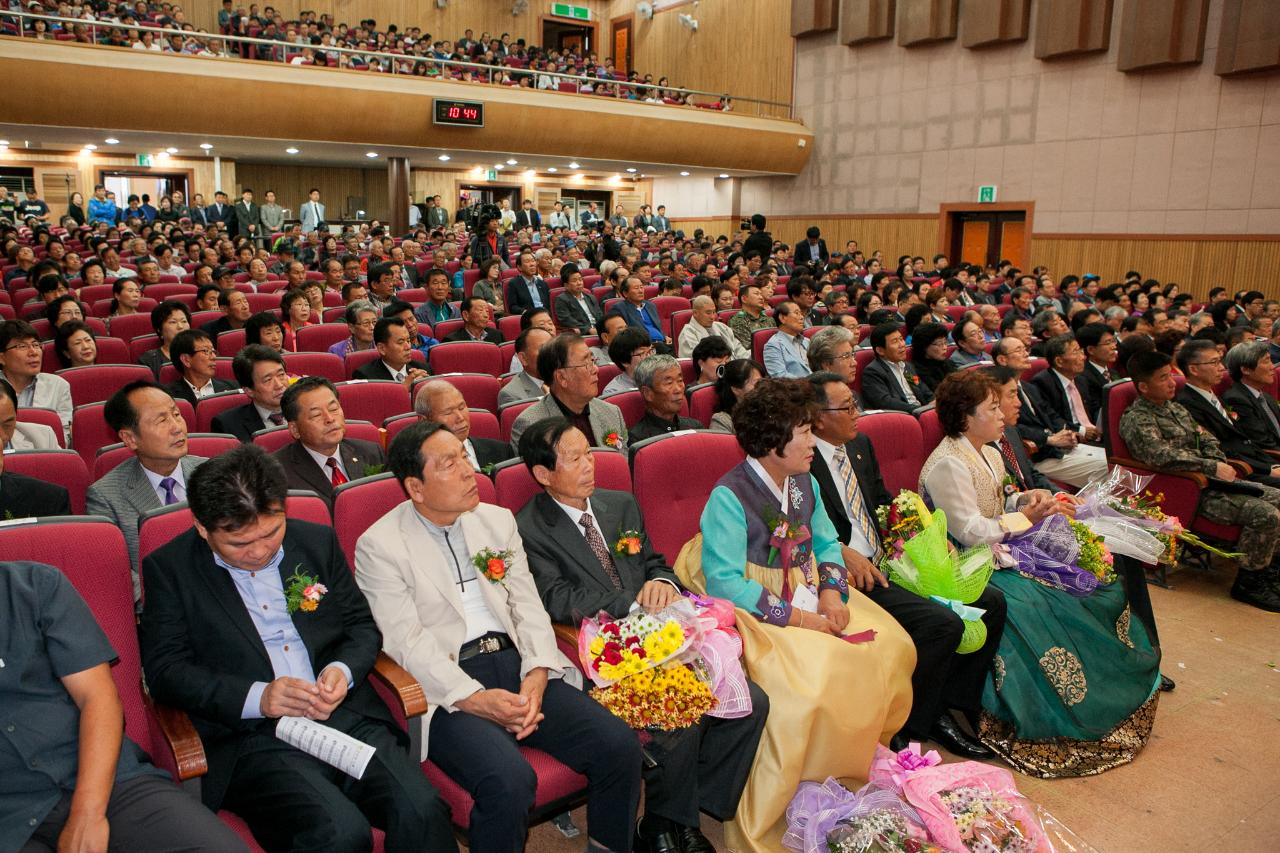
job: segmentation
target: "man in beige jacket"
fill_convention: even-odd
[[[588,778],[588,850],[626,851],[631,849],[640,788],[641,752],[635,733],[579,689],[581,675],[560,652],[530,571],[513,515],[505,509],[480,503],[474,476],[461,442],[439,423],[421,421],[400,433],[390,447],[389,464],[409,498],[369,528],[356,545],[356,576],[382,632],[385,651],[420,681],[430,708],[425,721],[423,753],[475,798],[470,818],[470,847],[476,852],[522,850],[529,808],[534,804],[536,776],[518,746],[539,748]]]

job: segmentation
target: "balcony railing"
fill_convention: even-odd
[[[791,117],[792,104],[679,87],[659,87],[653,84],[529,68],[509,57],[499,65],[368,50],[181,29],[148,24],[125,24],[16,11],[0,11],[0,34],[11,37],[44,39],[60,42],[129,47],[129,33],[152,33],[154,43],[165,54],[191,57],[244,59],[305,66],[330,67],[365,73],[386,73],[488,85],[525,86],[545,91],[565,92],[684,108],[699,108],[776,118]],[[45,34],[36,33],[36,21],[46,22]],[[172,45],[175,38],[181,40],[176,50]]]

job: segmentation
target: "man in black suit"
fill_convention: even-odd
[[[260,449],[248,444],[210,461],[192,476],[189,499],[195,525],[143,561],[147,595],[141,621],[140,646],[149,689],[157,700],[189,713],[201,737],[208,763],[201,799],[213,811],[224,807],[242,817],[266,850],[368,850],[372,823],[385,831],[387,851],[456,851],[447,808],[406,751],[407,741],[368,681],[381,647],[381,635],[330,528],[285,518],[286,479],[283,469]],[[377,748],[359,781],[276,738],[276,720],[282,717],[306,717]]]
[[[563,418],[549,418],[530,425],[521,436],[519,452],[531,474],[543,488],[517,515],[517,525],[539,594],[553,622],[575,625],[603,610],[618,619],[628,614],[634,605],[656,611],[678,600],[681,592],[674,576],[645,534],[643,521],[636,501],[629,493],[596,489],[594,460],[586,436]],[[674,732],[656,734],[648,748],[657,765],[645,768],[646,812],[639,825],[637,850],[707,852],[715,850],[698,829],[700,810],[720,820],[730,820],[736,809],[768,715],[768,696],[751,682],[752,714],[732,720],[704,716],[698,725]],[[613,544],[626,530],[639,533],[636,551],[617,552]]]
[[[1100,437],[1100,431],[1088,413],[1077,380],[1084,370],[1085,356],[1079,344],[1070,333],[1049,338],[1045,343],[1044,356],[1049,363],[1048,369],[1043,370],[1029,381],[1041,398],[1052,410],[1057,419],[1062,421],[1083,440],[1094,441]]]
[[[235,435],[242,443],[250,443],[256,431],[284,425],[280,402],[289,382],[283,358],[276,350],[261,344],[245,346],[233,359],[232,367],[237,379],[248,395],[249,401],[243,406],[223,411],[212,419],[212,431]]]
[[[253,191],[247,188],[242,191],[242,200],[234,206],[235,226],[235,233],[238,238],[246,238],[252,240],[255,245],[261,245],[262,239],[261,209],[253,200]]]
[[[901,324],[891,322],[877,325],[871,333],[870,341],[877,357],[864,368],[862,374],[862,396],[869,408],[895,410],[910,413],[919,407],[932,402],[933,394],[927,386],[920,382],[913,367],[906,359],[906,347]]]
[[[223,230],[230,232],[232,229],[230,223],[234,222],[234,214],[226,193],[222,191],[216,191],[214,204],[205,208],[205,217],[208,225],[219,224]]]
[[[1236,414],[1236,427],[1260,449],[1280,451],[1280,406],[1273,395],[1274,366],[1268,341],[1255,341],[1239,344],[1226,354],[1225,363],[1235,384],[1222,394],[1222,402]]]
[[[373,341],[382,358],[366,363],[354,371],[354,377],[360,379],[394,381],[400,382],[411,388],[412,384],[428,375],[425,369],[417,365],[411,356],[415,352],[407,322],[399,317],[382,317],[375,325]]]
[[[504,341],[500,330],[490,326],[492,308],[488,302],[482,298],[473,296],[462,300],[462,312],[463,326],[443,338],[442,343],[453,342],[481,341],[499,345]]]
[[[520,274],[510,279],[507,285],[506,310],[510,314],[521,314],[530,307],[552,308],[550,289],[542,278],[537,275],[537,263],[533,253],[527,251],[521,253],[517,260],[517,264]],[[564,269],[561,273],[562,283],[564,280]]]
[[[1214,389],[1223,379],[1222,360],[1214,343],[1206,340],[1189,340],[1183,346],[1177,356],[1178,365],[1187,381],[1174,398],[1188,411],[1196,422],[1216,438],[1228,458],[1245,462],[1253,469],[1247,479],[1280,489],[1280,461],[1255,444],[1236,424],[1238,414],[1234,417],[1218,397]]]
[[[307,376],[297,381],[286,390],[281,400],[282,413],[295,440],[272,454],[284,466],[289,488],[314,490],[332,507],[334,488],[347,482],[380,473],[386,462],[384,450],[375,443],[346,437],[345,418],[334,384],[325,377]]]
[[[818,265],[825,265],[829,260],[830,255],[824,240],[820,238],[820,229],[816,226],[811,226],[807,229],[805,241],[797,243],[794,252],[794,261],[797,266],[806,265],[816,269]]]
[[[490,218],[481,218],[477,231],[470,245],[470,253],[477,266],[482,266],[485,260],[495,256],[499,258],[502,265],[506,269],[508,250],[506,242],[499,232],[501,223],[499,217],[495,216]]]
[[[850,586],[857,586],[866,596],[889,612],[912,637],[918,655],[912,679],[913,708],[902,730],[894,737],[895,750],[911,739],[931,739],[956,754],[973,759],[991,758],[995,754],[963,732],[949,710],[957,709],[975,718],[981,707],[982,690],[1004,629],[1006,607],[1003,593],[991,586],[971,605],[984,610],[983,620],[989,633],[983,647],[964,656],[955,652],[964,630],[962,619],[947,607],[888,582],[877,566],[884,549],[876,521],[875,510],[893,499],[884,485],[871,441],[857,430],[858,409],[847,383],[836,374],[823,372],[809,376],[821,410],[813,426],[816,442],[811,471],[821,490],[823,503],[844,548],[846,566],[850,567]]]
[[[4,471],[4,455],[0,452],[0,521],[16,518],[71,515],[71,508],[67,489],[62,486],[10,472]],[[8,395],[0,394],[0,425],[6,419],[14,419],[13,406]]]
[[[584,336],[593,335],[602,327],[604,313],[594,295],[585,288],[583,276],[574,264],[566,264],[560,271],[561,281],[565,290],[555,298],[554,307],[555,320],[558,327],[565,331],[573,330]]]
[[[1101,411],[1106,394],[1105,386],[1119,377],[1112,370],[1117,354],[1117,342],[1113,331],[1104,322],[1087,323],[1076,332],[1076,338],[1086,356],[1084,370],[1077,378],[1076,383],[1084,399],[1085,405],[1091,419],[1097,425],[1102,426]]]
[[[171,362],[181,375],[166,386],[166,391],[176,399],[184,399],[194,406],[199,399],[236,388],[233,383],[216,377],[216,351],[213,338],[201,329],[187,329],[177,334],[170,345]]]
[[[515,224],[517,229],[522,229],[527,227],[536,230],[541,228],[541,220],[540,213],[533,206],[532,200],[524,198],[521,209],[516,214]]]
[[[512,444],[500,440],[471,436],[471,424],[469,407],[465,399],[455,386],[444,379],[433,379],[423,384],[418,390],[414,403],[414,409],[420,419],[441,423],[461,441],[468,459],[474,470],[485,471],[493,466],[514,456]]]
[[[215,342],[222,332],[243,328],[252,313],[247,296],[232,286],[226,286],[218,293],[218,306],[223,312],[223,316],[202,325],[200,329],[211,337]],[[224,276],[234,275],[231,271],[222,268]]]

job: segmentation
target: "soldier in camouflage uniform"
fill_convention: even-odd
[[[742,285],[739,294],[740,300],[750,300],[750,307],[761,312],[758,317],[752,317],[745,307],[729,319],[729,326],[743,347],[749,352],[753,351],[752,340],[755,330],[776,328],[776,323],[765,311],[767,307],[764,301],[762,292],[757,285]]]
[[[1236,480],[1236,471],[1228,464],[1217,439],[1199,426],[1185,408],[1173,401],[1176,390],[1168,356],[1155,352],[1137,353],[1129,362],[1129,372],[1140,394],[1120,418],[1119,432],[1134,458],[1153,468],[1170,471],[1192,471],[1222,480]],[[1241,533],[1235,548],[1244,553],[1231,594],[1233,598],[1271,612],[1280,612],[1280,595],[1274,587],[1280,572],[1272,565],[1280,539],[1280,490],[1251,483],[1250,488],[1263,492],[1261,497],[1228,493],[1209,487],[1200,494],[1199,512],[1217,523],[1240,525]]]

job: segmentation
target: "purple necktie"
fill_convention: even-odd
[[[179,502],[175,492],[177,484],[176,480],[171,477],[165,477],[160,482],[160,486],[165,490],[164,501],[164,505],[168,506]]]

